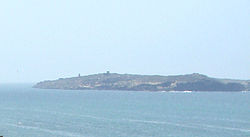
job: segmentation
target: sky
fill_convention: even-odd
[[[0,1],[0,60],[1,64],[0,73],[0,83],[23,83],[36,82],[67,77],[73,77],[79,74],[86,75],[105,72],[108,70],[112,73],[124,73],[158,75],[173,75],[195,73],[201,73],[212,77],[242,79],[250,79],[250,0],[104,0],[10,0]]]

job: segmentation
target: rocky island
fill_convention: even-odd
[[[153,75],[144,75],[122,74],[112,73],[106,72],[108,73],[102,73],[84,76],[81,76],[69,78],[61,78],[57,80],[47,81],[40,82],[35,85],[34,84],[34,88],[49,89],[56,89],[79,90],[117,90],[138,91],[250,91],[250,80],[242,80],[222,79],[212,78],[205,75],[200,74],[196,73],[184,75],[167,76]]]

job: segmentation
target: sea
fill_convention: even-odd
[[[156,92],[134,91],[114,91],[82,90],[34,89],[31,84],[0,84],[0,136],[7,137],[250,137],[250,92]]]

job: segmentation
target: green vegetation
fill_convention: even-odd
[[[144,91],[203,91],[250,91],[250,81],[242,80],[220,79],[212,78],[196,73],[184,75],[169,76],[149,75],[136,75],[128,74],[106,73],[101,73],[99,74],[89,75],[85,76],[81,76],[70,78],[64,78],[66,79],[61,78],[57,80],[40,82],[35,85],[34,88],[51,89],[60,89],[83,90],[123,90]]]

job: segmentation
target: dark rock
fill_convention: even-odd
[[[51,81],[46,81],[38,83],[33,88],[54,89],[60,89],[83,90],[91,90],[89,89],[98,90],[123,90],[144,91],[187,91],[185,90],[194,91],[250,91],[250,81],[239,80],[223,79],[218,79],[212,78],[196,73],[185,75],[168,76],[148,75],[139,75],[123,74],[111,73],[107,72],[109,73],[104,73],[77,77],[60,79]]]

